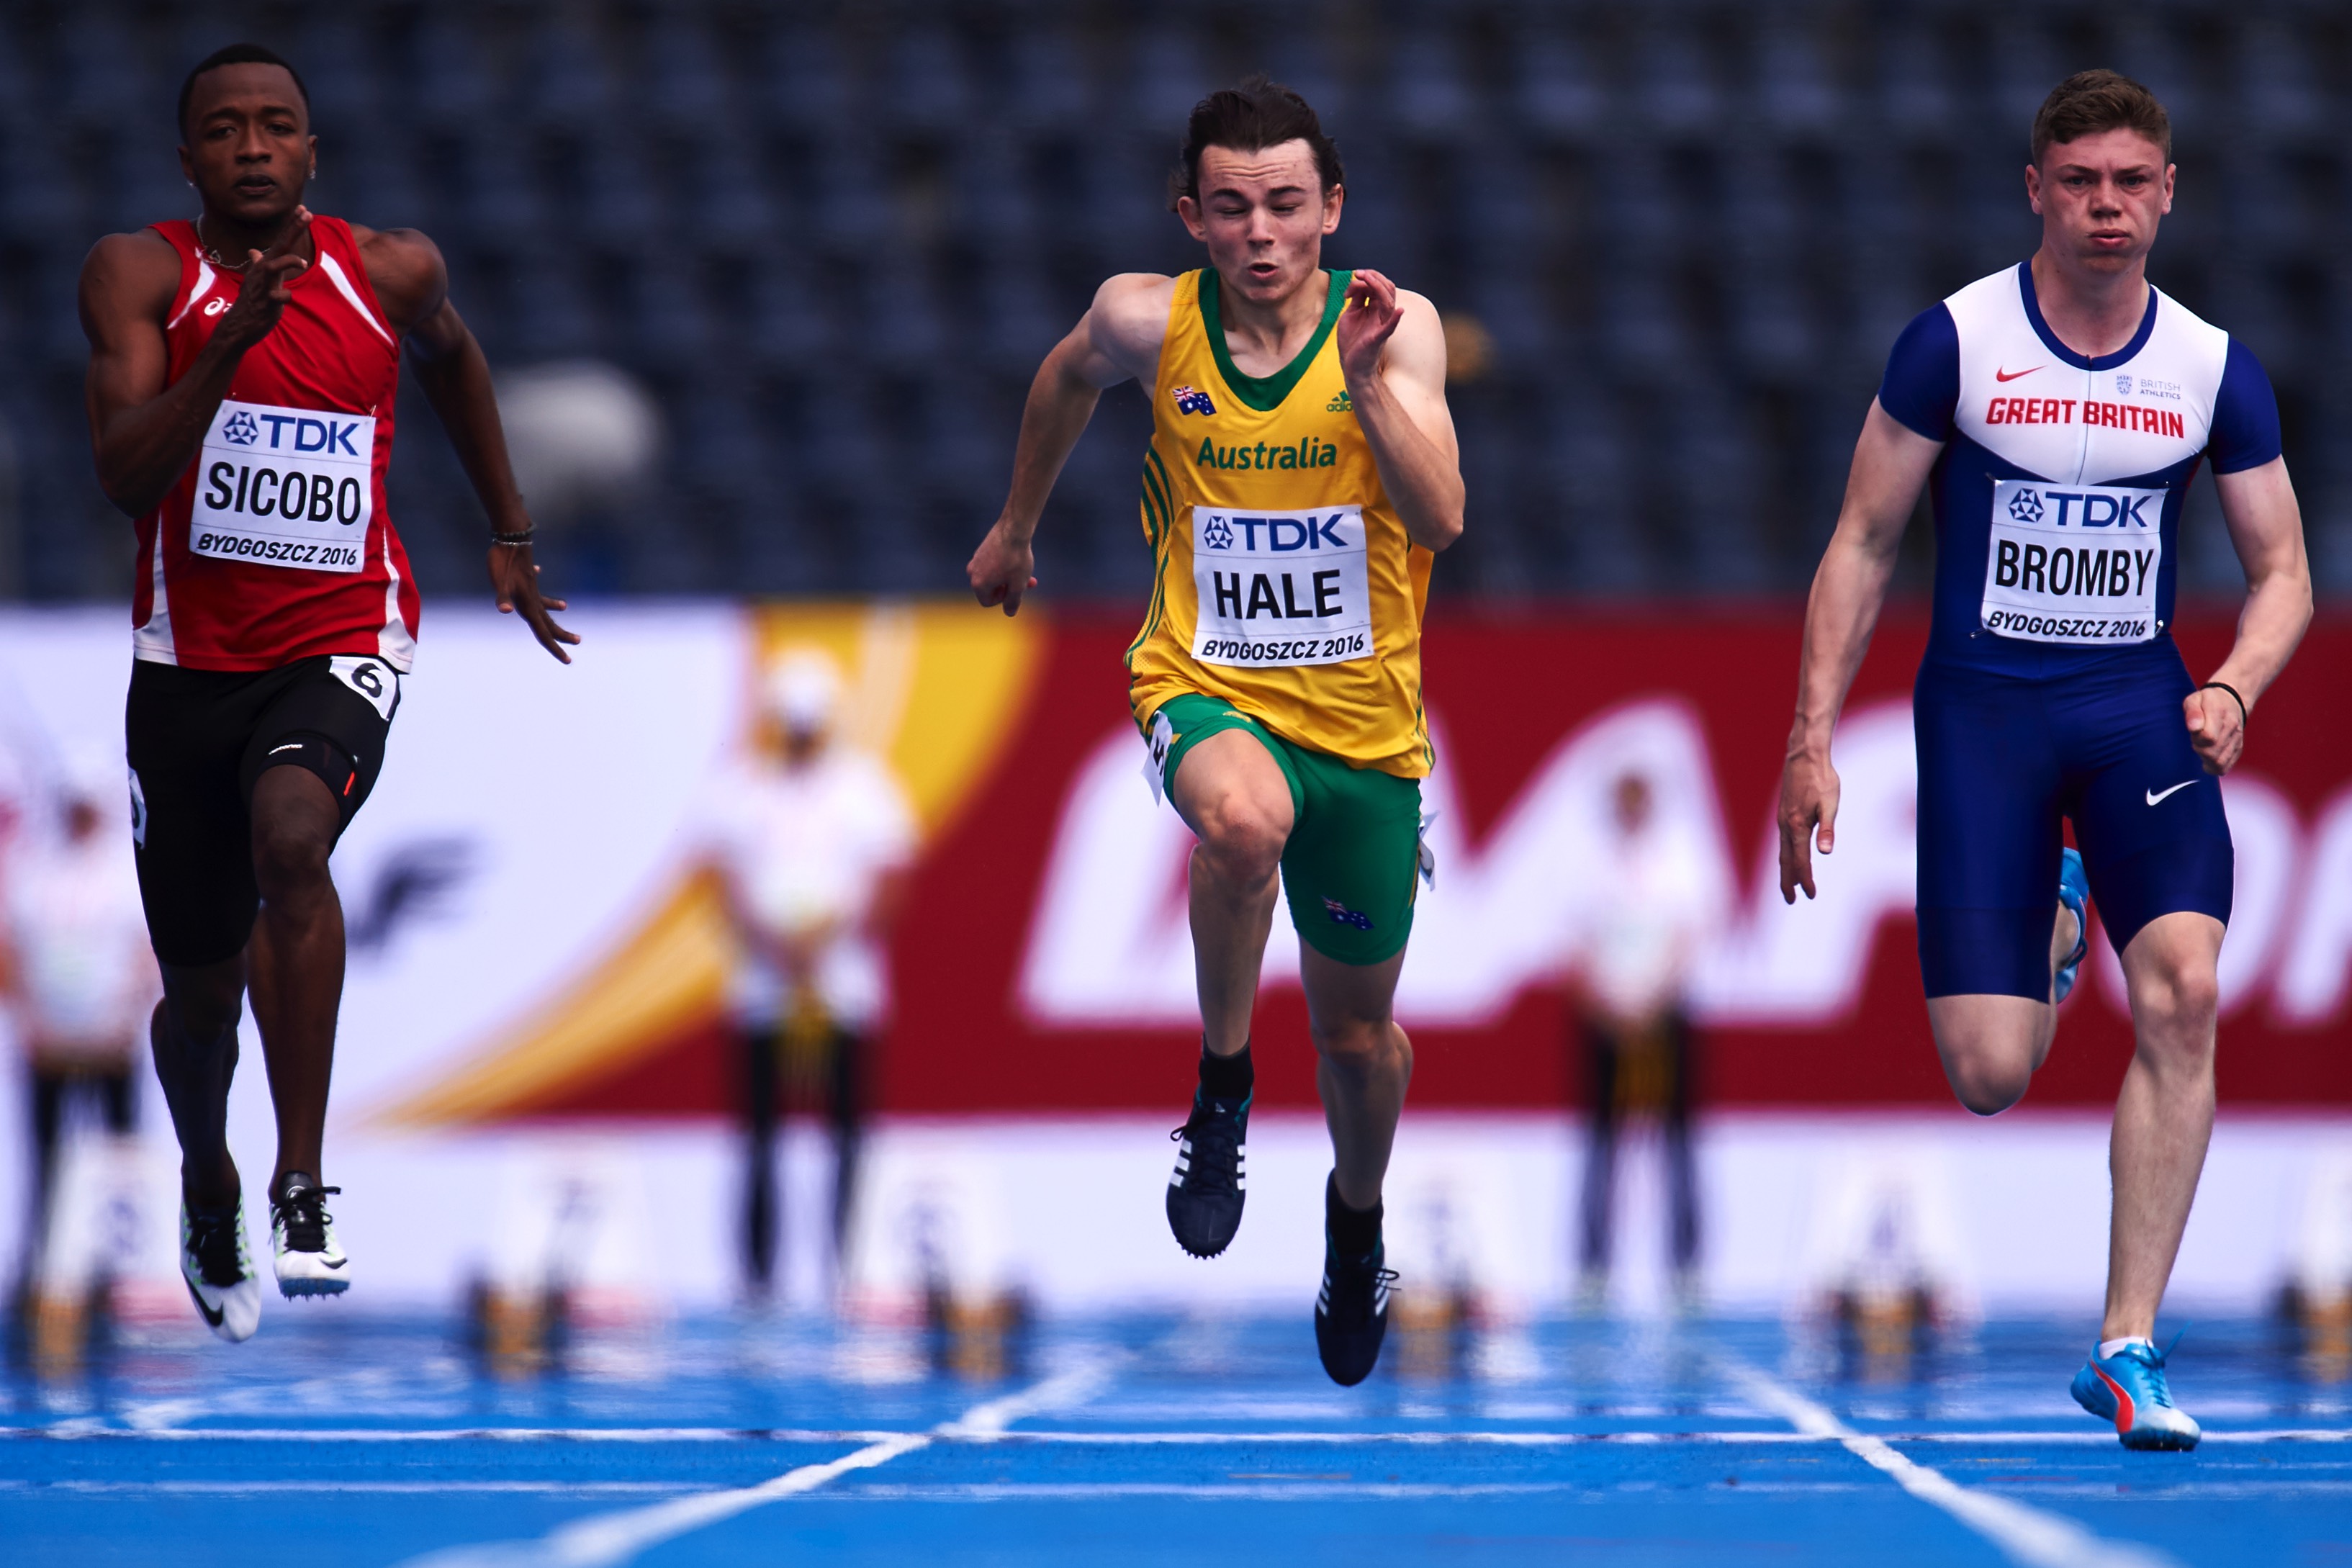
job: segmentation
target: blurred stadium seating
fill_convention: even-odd
[[[582,522],[549,570],[569,586],[614,593],[945,591],[998,502],[1025,377],[1107,272],[1192,264],[1161,185],[1185,110],[1203,91],[1262,66],[1307,92],[1343,142],[1352,201],[1331,260],[1378,266],[1491,336],[1491,363],[1455,394],[1473,501],[1471,535],[1442,574],[1447,594],[1738,594],[1801,588],[1832,520],[1851,442],[1892,335],[1917,308],[2032,247],[2019,177],[2032,110],[2066,70],[2108,63],[2149,80],[2175,110],[2183,189],[2152,271],[2160,285],[2252,343],[2276,378],[2324,589],[2352,592],[2352,384],[2327,367],[2352,363],[2352,12],[2325,0],[2168,0],[2145,5],[1831,0],[1424,0],[1113,4],[1098,0],[916,0],[763,7],[742,0],[341,0],[330,5],[13,0],[0,20],[0,429],[14,455],[16,540],[0,525],[0,593],[46,600],[120,595],[129,537],[91,481],[82,426],[75,268],[96,235],[184,212],[169,110],[186,65],[221,42],[251,36],[287,51],[310,80],[321,149],[317,205],[373,225],[422,226],[448,254],[461,305],[501,367],[596,357],[641,377],[665,409],[671,438],[651,491]],[[1142,399],[1114,393],[1055,498],[1041,573],[1061,593],[1139,595],[1149,563],[1132,531]],[[419,397],[408,399],[394,503],[427,591],[475,588],[479,514]],[[2237,579],[2207,502],[2185,554],[2191,584],[2226,589]]]

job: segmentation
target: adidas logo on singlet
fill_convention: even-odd
[[[1327,405],[1327,412],[1352,413],[1352,401],[1349,394],[1343,388]]]

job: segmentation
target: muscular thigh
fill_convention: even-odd
[[[1223,824],[1240,816],[1288,836],[1304,807],[1300,785],[1280,744],[1254,720],[1219,700],[1190,695],[1169,700],[1154,715],[1150,737],[1169,799],[1196,835],[1207,839]]]
[[[1923,667],[1915,689],[1914,717],[1917,763],[1917,905],[1920,961],[1927,996],[1996,994],[2046,1000],[2050,984],[2049,952],[2062,845],[2060,758],[2040,683],[1931,665]]]
[[[1400,956],[1409,938],[1416,904],[1421,798],[1419,781],[1349,766],[1338,759],[1292,747],[1292,767],[1301,781],[1305,805],[1283,857],[1284,884],[1294,924],[1306,948],[1347,966],[1381,966]]]
[[[2167,914],[2190,911],[2226,925],[2231,912],[2234,858],[2219,779],[2207,774],[2189,739],[2180,704],[2192,685],[2177,654],[2166,647],[2164,659],[2135,660],[2067,684],[2054,711],[2063,744],[2067,804],[2102,922],[2119,954],[2145,926]]]

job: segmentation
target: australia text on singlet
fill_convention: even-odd
[[[1321,325],[1293,362],[1272,377],[1245,377],[1234,366],[1223,337],[1214,271],[1195,271],[1178,278],[1152,397],[1154,429],[1142,476],[1142,523],[1157,559],[1154,590],[1144,625],[1129,653],[1131,705],[1142,722],[1174,695],[1216,697],[1294,743],[1403,778],[1427,775],[1430,742],[1421,707],[1420,632],[1433,556],[1412,542],[1388,498],[1348,394],[1334,333],[1349,275],[1333,273]]]

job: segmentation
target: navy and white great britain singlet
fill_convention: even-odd
[[[1937,554],[1929,659],[2028,677],[2064,675],[2113,650],[2169,637],[2176,584],[2178,525],[2184,500],[2200,457],[2220,474],[2256,468],[2282,455],[2277,403],[2264,371],[2247,349],[2152,287],[2139,331],[2120,353],[2088,358],[2065,347],[2042,320],[2028,263],[1972,283],[1914,319],[1895,344],[1877,400],[1888,414],[1918,434],[1947,444],[1931,475]]]

